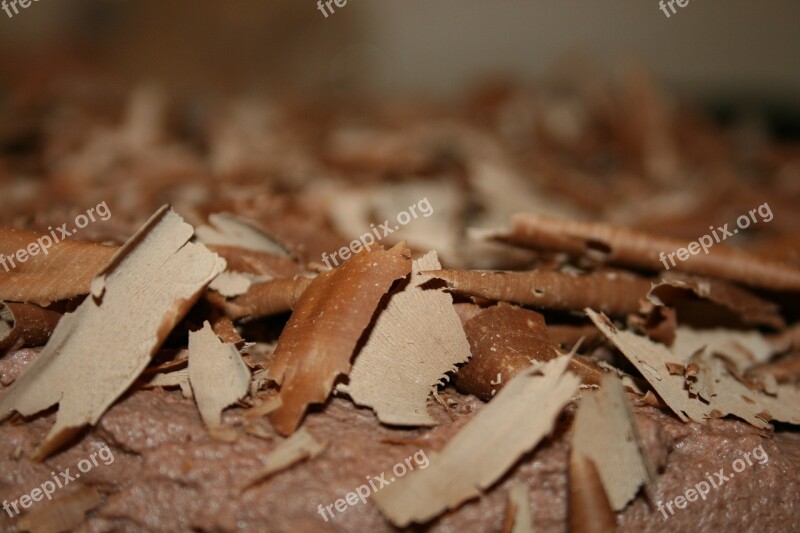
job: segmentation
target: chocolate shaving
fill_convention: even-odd
[[[143,384],[143,388],[152,388],[156,387],[169,388],[179,387],[184,398],[191,399],[195,398],[191,387],[188,367],[164,373],[157,373],[147,383]]]
[[[288,254],[284,247],[273,239],[265,234],[255,223],[229,213],[211,214],[208,219],[212,226],[199,226],[196,230],[198,240],[209,246],[236,247],[252,251],[270,254],[287,256]]]
[[[608,224],[583,222],[529,214],[518,214],[512,218],[512,231],[491,233],[486,236],[523,247],[565,252],[581,256],[585,255],[608,264],[633,267],[656,271],[664,270],[664,266],[658,257],[663,253],[668,253],[686,247],[688,243],[681,240],[662,237]],[[673,269],[677,271],[719,278],[750,286],[774,290],[800,290],[800,269],[786,264],[765,260],[761,258],[717,243],[707,254],[692,255],[685,261],[678,261]]]
[[[209,293],[205,296],[209,301],[223,311],[230,319],[253,318],[269,316],[287,312],[293,309],[297,304],[305,290],[312,284],[313,278],[302,276],[292,279],[279,279],[268,281],[251,286],[245,294],[228,300],[219,294]]]
[[[800,354],[795,353],[774,362],[757,365],[748,370],[747,375],[752,378],[757,379],[762,379],[766,375],[773,376],[777,383],[781,383],[796,384],[800,383]]]
[[[400,293],[394,294],[378,318],[365,345],[358,354],[349,375],[349,385],[341,388],[350,395],[356,404],[372,407],[383,424],[428,426],[437,424],[427,411],[426,405],[432,391],[441,380],[447,380],[446,372],[455,372],[457,364],[464,363],[470,356],[470,347],[458,316],[453,308],[452,297],[439,289],[421,289],[420,284],[426,279],[419,271],[440,267],[435,251],[413,262],[413,271],[409,285]]]
[[[227,317],[213,314],[210,321],[213,331],[222,341],[239,347],[244,343],[244,339],[240,335],[233,322]]]
[[[251,375],[239,352],[233,344],[224,344],[215,333],[208,321],[201,330],[189,333],[189,355],[188,370],[190,383],[202,418],[207,427],[212,430],[219,428],[222,423],[221,413],[225,408],[241,399],[247,394]]]
[[[800,424],[800,390],[790,386],[778,386],[774,395],[764,394],[750,388],[725,369],[710,375],[715,376],[714,395],[704,401],[689,392],[684,376],[672,375],[667,371],[667,363],[682,363],[685,359],[662,345],[628,331],[619,331],[603,316],[587,309],[589,316],[600,330],[605,334],[637,369],[675,414],[684,421],[704,422],[707,418],[734,415],[758,428],[770,429],[769,420]],[[693,361],[698,367],[698,375],[702,370],[703,360]]]
[[[579,379],[567,371],[569,357],[562,357],[521,373],[447,443],[442,452],[432,459],[428,468],[414,471],[373,495],[374,500],[385,517],[398,527],[405,527],[413,522],[425,523],[449,509],[455,509],[467,500],[478,497],[512,467],[522,455],[534,448],[552,429],[558,415],[579,387]]]
[[[238,297],[245,294],[253,284],[253,279],[244,274],[237,272],[226,271],[216,277],[209,286],[209,289],[214,291],[226,298]]]
[[[56,243],[47,249],[47,254],[40,251],[21,262],[13,256],[20,250],[26,250],[32,245],[46,238],[52,240],[48,235],[25,231],[1,228],[0,233],[0,254],[7,257],[8,270],[0,265],[0,300],[4,301],[32,303],[45,306],[53,302],[88,294],[91,281],[109,262],[117,251],[118,248],[66,239]],[[15,267],[11,268],[10,262],[13,258]]]
[[[38,358],[0,399],[0,420],[15,410],[28,417],[58,403],[59,409],[55,424],[34,454],[35,459],[44,459],[87,424],[95,424],[110,405],[137,379],[165,338],[213,278],[224,269],[224,261],[201,245],[188,242],[194,230],[171,210],[164,206],[122,247],[108,267],[91,283],[93,296],[85,300],[75,312],[64,316]]]
[[[505,523],[503,529],[503,533],[534,533],[533,522],[530,509],[529,494],[529,490],[526,485],[517,483],[508,489],[508,504]]]
[[[281,255],[232,246],[212,245],[207,247],[222,257],[226,260],[228,270],[236,272],[248,273],[257,276],[269,276],[273,278],[289,278],[301,273],[301,266],[291,258],[285,255]]]
[[[350,360],[360,338],[370,322],[381,300],[395,281],[408,275],[411,270],[410,252],[404,242],[387,251],[379,250],[360,253],[335,270],[324,272],[314,279],[299,299],[296,308],[280,336],[268,374],[269,378],[281,385],[282,406],[269,417],[274,427],[282,434],[287,435],[293,433],[302,419],[309,404],[325,402],[336,378],[350,371]]]
[[[33,347],[45,345],[62,316],[62,313],[40,307],[34,304],[0,303],[0,351],[13,350],[25,347]]]
[[[656,305],[664,305],[677,308],[680,321],[685,324],[690,323],[696,327],[717,325],[723,321],[737,322],[747,326],[766,326],[778,329],[785,327],[785,321],[781,315],[777,305],[761,298],[747,290],[719,280],[687,279],[665,280],[653,285],[647,298]]]
[[[676,329],[676,336],[671,350],[684,363],[689,363],[696,354],[701,351],[719,356],[732,363],[739,373],[756,364],[768,361],[775,353],[775,349],[762,334],[757,331],[747,331],[729,330],[720,328],[704,330],[696,330],[687,326],[682,326]]]
[[[573,457],[583,457],[591,460],[596,468],[611,507],[615,511],[621,511],[634,497],[642,485],[650,483],[655,480],[655,469],[649,463],[642,444],[639,429],[620,380],[612,374],[608,374],[604,378],[598,391],[584,393],[574,423],[572,446]]]
[[[566,349],[570,349],[580,342],[582,347],[591,346],[595,346],[598,342],[604,338],[597,328],[590,324],[584,325],[554,324],[547,324],[548,335],[553,344]]]
[[[623,315],[637,312],[640,307],[640,300],[644,298],[650,288],[650,282],[631,275],[623,275],[616,273],[603,273],[580,275],[542,271],[518,272],[495,272],[440,270],[428,274],[447,281],[449,287],[455,292],[489,299],[558,310],[581,310],[587,307],[601,310],[613,315]]]
[[[558,357],[558,351],[550,341],[548,332],[541,314],[501,302],[499,305],[485,309],[464,324],[464,329],[470,344],[472,357],[468,363],[460,368],[456,376],[455,385],[462,391],[488,401],[515,376],[535,362],[545,362]],[[569,370],[579,376],[584,384],[592,385],[599,384],[603,371],[583,357],[573,357],[569,364]]]
[[[591,459],[573,451],[569,458],[568,474],[569,482],[569,511],[568,520],[570,533],[614,533],[617,529],[616,517],[607,498],[599,475],[595,465]]]
[[[258,405],[242,412],[242,416],[246,419],[253,420],[263,417],[273,412],[280,407],[281,403],[280,398],[276,396],[273,396],[266,399]]]
[[[245,485],[242,490],[250,488],[264,481],[276,473],[283,471],[300,462],[317,456],[326,448],[327,444],[318,442],[304,427],[279,444],[263,461],[263,465],[257,472]]]
[[[535,362],[545,362],[558,357],[555,347],[550,343],[542,314],[503,303],[496,306],[484,310],[464,324],[464,328],[472,355],[468,363],[459,368],[455,381],[457,387],[463,392],[475,395],[487,402],[518,374],[527,369]]]

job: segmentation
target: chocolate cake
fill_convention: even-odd
[[[799,146],[733,135],[666,97],[646,74],[637,71],[618,81],[528,86],[491,82],[448,104],[346,101],[335,106],[295,97],[172,99],[168,91],[151,86],[122,90],[101,79],[75,84],[58,77],[31,98],[10,98],[0,114],[0,525],[2,531],[673,531],[792,531],[800,505],[800,288]]]

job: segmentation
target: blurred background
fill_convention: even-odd
[[[730,0],[719,2],[694,0],[667,19],[656,0],[573,1],[509,0],[494,2],[483,0],[351,0],[326,18],[313,0],[226,1],[192,0],[38,0],[12,18],[0,12],[0,56],[3,85],[46,67],[51,75],[60,69],[80,67],[110,73],[125,81],[158,80],[183,91],[195,88],[252,89],[261,87],[329,92],[375,91],[447,96],[486,74],[511,76],[524,80],[544,77],[551,69],[580,63],[606,74],[634,62],[644,65],[673,91],[722,106],[728,103],[793,107],[800,103],[800,31],[800,3],[794,0]]]
[[[317,222],[293,238],[303,250],[328,250],[329,242],[317,242],[321,227],[331,230],[330,242],[360,233],[380,210],[396,213],[397,183],[406,184],[413,201],[440,187],[440,204],[452,203],[449,237],[430,242],[434,229],[418,226],[419,248],[461,249],[465,226],[503,224],[514,211],[533,211],[570,217],[612,221],[682,238],[693,238],[709,227],[767,201],[776,209],[776,221],[749,233],[772,232],[776,239],[790,235],[780,255],[799,262],[796,199],[800,197],[800,35],[800,1],[691,0],[668,18],[657,0],[548,1],[542,0],[337,0],[323,15],[316,0],[36,0],[12,17],[0,13],[0,222],[35,229],[65,218],[58,210],[109,200],[116,215],[101,237],[122,243],[155,208],[169,201],[194,223],[202,224],[207,213],[227,210],[275,223],[279,213],[291,213],[300,228],[313,213]],[[450,252],[451,264],[466,264],[473,254]],[[373,188],[353,202],[349,192],[366,185]],[[380,209],[364,200],[370,195],[387,199]],[[349,218],[356,204],[363,216]]]

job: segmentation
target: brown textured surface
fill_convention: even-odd
[[[233,489],[260,464],[260,459],[276,447],[280,439],[263,419],[255,421],[269,437],[262,439],[243,434],[235,444],[218,443],[208,435],[191,400],[184,399],[178,392],[140,391],[112,407],[96,428],[73,447],[41,464],[31,463],[27,458],[52,422],[52,414],[21,425],[4,424],[0,429],[0,499],[14,499],[49,478],[49,472],[71,467],[106,441],[116,456],[113,465],[96,467],[79,482],[97,486],[104,497],[103,503],[77,531],[185,530],[195,527],[225,531],[392,531],[371,501],[352,507],[326,524],[317,512],[317,504],[329,505],[363,483],[365,475],[377,475],[422,448],[430,457],[484,405],[475,398],[448,392],[444,397],[455,400],[453,423],[438,405],[432,411],[442,425],[432,430],[399,430],[382,427],[368,409],[358,409],[342,399],[331,400],[322,411],[310,414],[303,426],[317,439],[331,441],[327,449],[316,458],[277,475],[242,495]],[[650,508],[641,495],[619,516],[621,531],[673,531],[701,529],[787,531],[800,509],[800,437],[780,433],[773,439],[738,421],[716,420],[706,425],[684,424],[652,407],[635,407],[645,447],[655,464],[668,466],[652,490],[656,502],[671,499],[705,478],[704,471],[730,470],[731,461],[762,443],[770,459],[767,464],[750,467],[710,496],[707,502],[695,502],[665,522],[660,512]],[[504,489],[516,482],[530,487],[533,524],[540,531],[566,532],[568,425],[562,421],[551,438],[523,458],[499,484]],[[506,503],[505,490],[496,490],[432,522],[432,532],[493,531],[501,527]],[[227,424],[242,420],[238,409],[224,415]],[[0,515],[0,529],[9,529],[14,522],[4,513]],[[23,451],[20,460],[13,459],[16,449]],[[4,374],[8,357],[0,361]]]

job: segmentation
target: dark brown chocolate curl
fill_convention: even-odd
[[[206,298],[214,305],[220,309],[231,319],[262,317],[274,315],[290,311],[294,308],[304,291],[309,287],[314,279],[305,277],[299,277],[292,279],[278,279],[269,281],[252,286],[245,294],[231,299],[226,299],[221,295],[212,291],[207,292]]]
[[[670,254],[689,245],[686,241],[663,237],[608,224],[575,221],[528,214],[520,214],[513,217],[513,229],[509,232],[493,235],[492,238],[520,246],[590,256],[609,264],[634,267],[657,271],[666,270],[660,254]],[[708,254],[689,255],[688,260],[680,261],[675,256],[675,266],[671,265],[669,258],[664,259],[672,270],[735,281],[745,285],[774,290],[800,290],[800,269],[786,264],[770,261],[726,246],[722,243],[715,243]]]
[[[337,377],[349,373],[353,353],[358,342],[371,320],[381,300],[395,281],[411,273],[411,256],[409,248],[403,242],[387,251],[361,252],[334,270],[322,273],[311,282],[298,301],[296,308],[280,336],[267,377],[280,384],[281,407],[270,415],[270,420],[277,431],[286,436],[297,430],[309,404],[325,402]]]
[[[611,507],[594,463],[588,458],[572,451],[569,462],[569,515],[568,520],[570,533],[613,533],[617,530],[616,516]]]
[[[42,308],[34,304],[2,303],[0,307],[0,351],[27,347],[44,346],[61,318],[62,313]]]
[[[767,326],[777,329],[785,328],[785,322],[776,304],[759,297],[747,290],[723,281],[686,278],[665,280],[653,285],[648,297],[656,303],[653,298],[667,306],[675,307],[682,322],[690,322],[695,326],[714,327],[725,321],[741,323],[746,326]]]
[[[222,257],[227,261],[227,271],[247,273],[255,275],[267,275],[276,278],[289,278],[301,273],[301,268],[298,263],[288,256],[277,255],[238,247],[212,245],[207,247]]]
[[[543,317],[537,312],[503,303],[496,306],[483,310],[465,323],[464,327],[473,357],[456,374],[455,384],[462,391],[488,401],[519,373],[537,362],[546,362],[558,356],[555,347],[550,341]],[[580,359],[574,359],[570,362],[569,369],[580,376],[585,384],[598,384],[603,372],[590,362]]]
[[[118,248],[71,240],[56,242],[52,235],[9,229],[0,227],[0,300],[48,305],[53,302],[87,294],[92,280],[110,261]]]
[[[239,347],[244,341],[230,318],[214,313],[210,319],[211,326],[215,334],[225,343],[233,344]]]
[[[579,311],[588,307],[614,315],[623,315],[637,312],[640,307],[640,300],[645,297],[650,288],[650,282],[634,276],[614,273],[601,273],[582,275],[575,275],[557,272],[530,271],[526,272],[495,272],[440,270],[429,273],[436,277],[445,280],[453,291],[463,294],[519,304],[536,306],[549,309]]]
[[[503,303],[485,310],[466,322],[464,327],[473,357],[457,373],[455,382],[458,388],[466,393],[473,394],[487,402],[521,371],[529,367],[536,361],[549,361],[557,356],[554,346],[550,343],[543,316],[536,312]]]

